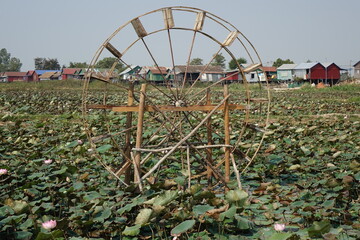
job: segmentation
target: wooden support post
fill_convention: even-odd
[[[139,106],[138,121],[137,125],[136,142],[136,148],[141,148],[143,131],[144,112],[145,106],[145,98],[146,88],[146,84],[142,84],[141,86],[140,95]],[[135,155],[134,160],[134,169],[138,169],[138,175],[134,173],[134,181],[135,183],[139,182],[140,184],[141,177],[140,164],[141,152],[137,151]]]
[[[207,139],[208,145],[212,145],[213,144],[212,137],[212,133],[211,116],[207,121],[206,125],[207,129]],[[209,161],[212,165],[212,150],[211,148],[207,148],[206,151],[207,157],[208,163]],[[209,165],[207,168],[207,177],[209,185],[211,183],[212,171]],[[211,104],[211,101],[210,88],[207,89],[206,98],[206,104],[209,105]]]
[[[225,145],[230,145],[230,125],[229,106],[229,99],[227,99],[224,103],[224,123]],[[230,178],[230,149],[229,147],[225,147],[225,182],[229,182]],[[226,83],[224,86],[224,96],[225,98],[228,97],[229,93],[228,86]]]
[[[130,161],[131,159],[131,137],[132,117],[132,112],[127,112],[126,123],[126,130],[127,128],[125,135],[125,148],[124,150],[126,161]],[[128,96],[128,101],[127,105],[132,107],[134,100],[133,96],[134,92],[134,87],[133,83],[130,83],[129,87]],[[125,172],[125,177],[124,182],[128,184],[130,183],[132,176],[132,170],[129,166]]]

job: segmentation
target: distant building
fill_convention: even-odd
[[[202,65],[179,65],[175,66],[175,73],[176,77],[175,81],[180,82],[186,79],[187,82],[201,81],[204,82],[215,82],[225,77],[226,74],[221,66],[216,66],[208,65],[210,66]]]
[[[61,70],[63,71],[61,73],[62,77],[62,80],[71,79],[79,78],[77,77],[79,76],[78,73],[79,73],[81,69],[79,68],[65,68]]]
[[[39,80],[61,80],[61,71],[52,71],[54,72],[48,71],[50,72],[46,72],[42,74],[39,78],[41,79]]]
[[[303,79],[304,80],[308,80],[311,82],[318,82],[323,80],[326,79],[326,72],[325,68],[321,63],[317,62],[314,62],[310,63],[301,63],[294,68],[294,72],[295,78]]]
[[[262,81],[266,81],[267,78],[268,82],[269,81],[273,80],[277,78],[277,68],[275,67],[271,67],[264,66],[259,68],[261,71],[262,69],[262,75],[260,72],[260,80]],[[265,78],[266,75],[266,79]]]
[[[358,62],[354,65],[353,64],[354,70],[354,78],[359,79],[360,79],[360,61]]]
[[[325,83],[330,84],[332,85],[337,83],[339,81],[341,74],[340,72],[343,70],[344,70],[334,63],[322,63],[322,64],[325,68]]]
[[[294,79],[294,68],[298,65],[296,64],[284,64],[277,68],[277,79],[281,81],[293,81]]]
[[[32,71],[28,71],[26,74],[26,80],[24,81],[31,82],[36,82],[40,80],[38,75],[35,70],[30,70]]]
[[[133,65],[135,66],[131,66],[122,71],[119,75],[120,75],[120,80],[127,80],[134,81],[139,80],[139,73],[141,69],[141,67],[137,65]]]
[[[35,71],[39,77],[40,78],[44,73],[49,72],[62,72],[59,70],[35,70]]]
[[[7,82],[22,81],[26,81],[27,72],[2,72],[4,73],[0,73],[0,81],[3,82]]]
[[[164,67],[148,67],[147,70],[145,79],[147,79],[147,80],[159,83],[163,83],[168,80],[168,68]]]

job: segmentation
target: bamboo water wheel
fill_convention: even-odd
[[[266,75],[261,69],[262,64],[259,55],[251,43],[235,26],[215,15],[201,9],[186,7],[166,7],[149,12],[132,19],[121,26],[105,40],[95,54],[85,76],[82,107],[85,125],[90,143],[96,157],[110,174],[126,186],[135,183],[142,190],[145,185],[154,184],[160,181],[185,179],[184,185],[189,186],[195,181],[212,187],[219,184],[224,187],[233,182],[240,184],[239,176],[253,161],[265,137],[265,129],[268,123],[270,100]],[[213,66],[218,56],[235,61],[236,69],[224,73]],[[117,59],[110,70],[101,73],[96,67],[99,60],[106,57],[113,57]],[[200,66],[191,64],[193,58],[200,57],[210,59]],[[122,73],[121,81],[116,69],[119,64],[127,69]],[[245,57],[249,63],[243,66],[236,61],[241,57]],[[148,68],[142,66],[153,66]]]

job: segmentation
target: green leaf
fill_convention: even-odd
[[[103,210],[95,214],[94,221],[103,222],[108,218],[111,216],[111,209],[107,207],[103,208]]]
[[[137,236],[140,232],[141,225],[137,225],[130,227],[126,226],[125,230],[122,233],[123,235],[128,236]]]
[[[112,148],[112,145],[108,144],[104,144],[106,145],[103,145],[99,147],[96,149],[99,153],[103,153],[106,152]]]
[[[164,193],[153,198],[143,203],[147,204],[151,204],[155,206],[156,205],[161,206],[165,206],[172,201],[178,196],[178,191],[176,190],[169,190]]]
[[[195,214],[195,216],[203,215],[204,214],[208,211],[213,209],[215,208],[209,205],[197,205],[193,207],[193,211]]]
[[[31,232],[23,231],[18,231],[14,233],[15,237],[15,239],[22,239],[27,240],[31,239],[31,238],[33,234]]]
[[[139,213],[136,218],[135,223],[137,225],[141,225],[141,226],[149,222],[150,217],[153,212],[153,210],[148,208],[144,208],[146,209],[141,209]]]
[[[20,229],[25,230],[32,226],[33,224],[33,220],[31,219],[27,219],[25,222],[20,225]]]
[[[0,207],[0,216],[5,216],[9,214],[11,215],[15,213],[14,212],[13,210],[10,206],[6,206],[6,205],[2,207]]]
[[[64,233],[60,230],[56,230],[49,233],[39,232],[39,233],[36,238],[35,240],[50,240],[62,237],[64,236]]]
[[[236,221],[237,219],[237,227],[241,230],[245,230],[252,229],[254,224],[250,221],[244,218],[237,215],[238,216],[235,216]]]
[[[66,147],[71,148],[72,148],[78,145],[78,140],[74,140],[76,141],[72,141],[72,142],[67,144]]]
[[[76,182],[73,184],[74,190],[79,190],[83,188],[84,187],[84,183],[82,182]]]
[[[187,231],[192,228],[195,224],[195,220],[188,220],[184,221],[175,227],[171,230],[171,235],[179,235]]]
[[[297,239],[301,239],[299,238],[292,238],[294,237],[292,233],[288,233],[276,232],[278,233],[273,233],[275,234],[271,235],[270,239],[269,237],[268,240],[282,240],[293,239],[291,240],[295,239],[293,240]]]
[[[220,214],[219,217],[219,218],[222,222],[225,218],[226,217],[230,219],[232,219],[236,213],[237,208],[238,207],[234,206],[230,208],[226,211]]]
[[[90,192],[82,198],[86,201],[89,201],[93,200],[97,198],[101,198],[101,195],[97,192],[94,191]]]
[[[16,214],[20,214],[28,211],[29,210],[28,205],[28,203],[24,201],[20,200],[16,200],[15,202],[14,200],[14,206],[12,207],[14,211]]]
[[[138,205],[135,203],[131,203],[129,204],[128,204],[121,208],[117,210],[117,213],[121,215],[125,212],[128,212],[134,207]]]
[[[309,236],[313,238],[314,237],[321,237],[323,233],[324,234],[329,232],[331,228],[331,225],[329,221],[326,220],[324,221],[319,222],[315,221],[314,223],[309,229],[308,227],[308,232]]]
[[[248,195],[245,191],[238,189],[236,190],[231,190],[226,193],[226,196],[225,196],[229,203],[235,203],[237,206],[242,207],[244,206],[246,201],[248,197]]]

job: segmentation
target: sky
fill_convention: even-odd
[[[340,66],[347,67],[360,61],[360,31],[359,27],[360,17],[360,0],[258,0],[254,1],[230,0],[130,0],[126,1],[116,0],[64,0],[60,1],[50,0],[0,0],[0,49],[5,47],[12,57],[18,57],[23,64],[21,71],[34,70],[34,57],[57,58],[61,66],[67,65],[71,62],[85,62],[89,63],[97,50],[106,39],[120,26],[130,20],[147,12],[164,7],[177,6],[185,6],[199,8],[216,15],[231,23],[246,36],[255,47],[259,54],[264,65],[271,65],[277,58],[290,59],[297,63],[308,61],[334,62]],[[161,35],[156,39],[149,39],[149,45],[159,59],[166,58],[162,55],[169,55],[168,40],[166,35]],[[176,54],[187,56],[191,35],[177,33],[173,35]],[[200,41],[194,47],[193,57],[199,57],[207,60],[215,51],[206,44]],[[137,49],[145,47],[135,44],[128,59],[129,64],[149,64]],[[149,28],[163,25],[160,19],[148,18],[142,22]],[[185,22],[195,22],[192,17],[183,17],[174,15],[176,27]],[[116,44],[122,45],[122,40],[127,41],[130,35],[124,31],[116,37]],[[241,57],[244,52],[240,51],[234,55]],[[181,43],[186,41],[187,47]],[[215,35],[218,30],[214,28]],[[109,56],[105,54],[99,57]]]

